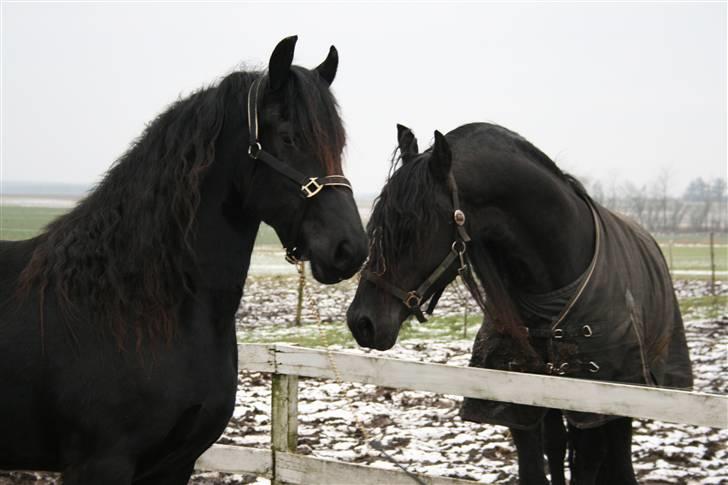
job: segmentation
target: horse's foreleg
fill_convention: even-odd
[[[541,427],[537,427],[532,430],[518,430],[513,428],[509,428],[518,452],[519,481],[521,485],[548,485],[548,481],[544,469],[544,461],[542,435]]]
[[[544,447],[548,462],[552,485],[565,485],[564,462],[567,446],[567,432],[560,410],[548,410],[543,422],[543,429]]]
[[[572,464],[572,484],[577,485],[596,485],[597,476],[605,463],[608,452],[608,437],[604,425],[589,429],[580,429],[570,425],[569,431],[574,454]]]
[[[597,480],[597,485],[609,485],[618,483],[628,485],[637,485],[637,481],[633,469],[631,452],[632,432],[632,418],[621,418],[610,422],[604,426],[608,442],[608,453],[605,465],[601,467]]]

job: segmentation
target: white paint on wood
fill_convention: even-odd
[[[417,390],[562,409],[615,415],[718,428],[728,428],[728,396],[569,378],[437,364],[426,364],[408,360],[365,356],[343,352],[333,352],[333,357],[343,380],[403,389]],[[275,365],[277,372],[308,377],[333,379],[334,375],[326,356],[326,351],[275,344]]]
[[[298,484],[318,484],[322,485],[331,484],[382,485],[412,485],[416,483],[410,476],[400,470],[390,470],[369,466],[346,463],[337,461],[283,452],[276,452],[275,468],[278,479],[285,483]],[[424,484],[431,485],[473,485],[478,482],[466,480],[451,479],[417,474]]]
[[[297,444],[298,414],[298,375],[274,374],[272,381],[271,408],[271,445],[275,451],[295,451]]]
[[[208,449],[197,461],[195,466],[196,470],[227,472],[228,473],[244,473],[271,478],[272,476],[272,471],[273,463],[271,450],[249,448],[240,446],[222,445],[217,444]]]
[[[238,347],[238,366],[241,371],[274,373],[276,371],[275,364],[275,345],[265,344],[240,344]]]

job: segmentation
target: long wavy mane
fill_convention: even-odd
[[[395,149],[388,178],[381,193],[375,201],[367,229],[370,241],[370,253],[367,265],[370,270],[379,273],[386,272],[389,278],[396,279],[401,270],[398,262],[416,260],[416,255],[428,250],[430,234],[440,226],[450,224],[452,209],[448,198],[434,197],[435,192],[442,190],[442,183],[434,178],[427,164],[429,150],[403,164],[401,154]],[[473,247],[471,254],[487,297],[489,319],[499,332],[512,336],[521,346],[527,356],[535,355],[528,341],[524,323],[516,303],[510,294],[507,281],[503,279],[497,263],[484,247]],[[525,158],[538,165],[542,166],[577,192],[584,193],[584,188],[577,180],[561,171],[551,159],[520,135],[497,125],[491,125],[492,134],[521,152]]]
[[[200,200],[200,184],[215,156],[215,146],[225,118],[226,107],[243,110],[249,85],[263,73],[239,71],[228,75],[218,85],[202,89],[176,102],[149,124],[142,134],[112,166],[97,187],[71,211],[52,222],[36,240],[37,245],[31,259],[19,277],[18,293],[21,297],[37,290],[40,296],[42,333],[44,299],[51,291],[67,318],[84,318],[108,323],[122,349],[131,331],[138,349],[143,340],[169,339],[173,333],[180,304],[189,292],[185,270],[194,264],[195,217]],[[340,173],[344,131],[333,96],[310,74],[295,68],[295,83],[289,83],[286,101],[294,128],[309,137],[305,140],[321,157],[328,173]]]

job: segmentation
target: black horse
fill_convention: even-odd
[[[424,321],[421,306],[430,299],[430,313],[442,289],[460,273],[486,315],[474,344],[471,366],[684,388],[692,387],[692,375],[681,317],[667,267],[657,244],[643,229],[593,202],[579,182],[564,173],[544,154],[516,133],[492,124],[467,124],[444,136],[436,132],[434,147],[420,154],[412,131],[399,125],[399,148],[402,165],[394,171],[376,202],[369,224],[370,252],[356,295],[347,313],[349,328],[360,345],[385,350],[394,345],[402,322],[412,314]],[[465,399],[461,413],[463,419],[509,426],[518,451],[521,484],[546,484],[544,452],[548,459],[553,484],[564,484],[564,457],[569,443],[573,482],[580,485],[636,483],[631,461],[631,419],[471,399]],[[483,294],[471,268],[484,288]],[[562,416],[568,421],[568,436]]]
[[[186,484],[199,455],[220,436],[232,413],[237,385],[237,351],[234,315],[239,305],[259,224],[264,221],[274,227],[292,257],[309,258],[314,276],[323,283],[335,283],[356,273],[366,256],[366,237],[348,183],[341,175],[341,155],[346,138],[330,86],[337,70],[338,56],[333,46],[324,62],[313,71],[292,65],[296,36],[282,40],[271,55],[268,72],[233,72],[216,85],[176,102],[147,127],[144,133],[111,168],[101,183],[69,213],[52,222],[38,238],[0,245],[0,469],[62,470],[65,484]]]

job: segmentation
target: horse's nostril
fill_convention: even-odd
[[[355,327],[352,332],[360,345],[366,346],[370,346],[374,340],[375,332],[374,325],[370,318],[363,316],[356,320]]]
[[[352,247],[348,240],[342,240],[337,246],[334,253],[334,259],[336,266],[340,268],[347,267],[351,264],[350,261],[352,257]]]

